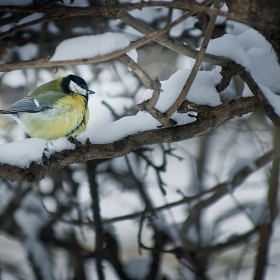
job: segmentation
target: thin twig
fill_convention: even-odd
[[[245,167],[235,174],[235,175],[231,181],[227,181],[218,185],[214,188],[212,188],[213,194],[209,197],[207,199],[201,200],[190,209],[190,213],[187,219],[184,223],[183,228],[183,232],[187,232],[187,231],[192,225],[196,220],[201,211],[221,198],[225,193],[227,193],[229,188],[232,190],[241,185],[246,178],[251,174],[259,169],[263,167],[268,163],[280,157],[279,145],[260,157],[254,161],[255,165],[255,169],[249,168],[250,167]]]
[[[145,204],[146,210],[147,213],[148,211],[151,215],[156,216],[156,214],[153,208],[153,207],[152,203],[145,190],[143,185],[137,178],[134,173],[127,155],[124,157],[128,170],[135,182],[139,192]]]
[[[172,116],[177,110],[185,99],[190,89],[197,74],[206,52],[207,47],[212,35],[214,28],[217,16],[217,13],[214,12],[211,16],[202,44],[195,63],[189,76],[178,98],[177,99],[170,108],[166,111],[166,115],[168,118]],[[217,9],[220,7],[220,0],[215,0],[214,4],[214,8]]]
[[[119,50],[109,53],[110,54],[101,55],[91,58],[69,60],[51,61],[47,58],[25,61],[9,63],[1,64],[0,67],[0,72],[6,72],[14,70],[31,68],[31,67],[35,68],[48,67],[53,67],[69,65],[88,64],[93,63],[102,62],[116,58],[132,50],[140,47],[155,39],[183,21],[192,15],[192,13],[186,13],[171,23],[160,29],[153,32],[141,39],[137,41],[133,42],[128,46]]]
[[[158,212],[162,211],[167,210],[174,207],[189,203],[195,200],[202,199],[206,195],[227,192],[229,184],[231,184],[232,188],[236,188],[238,186],[251,174],[257,170],[249,170],[245,168],[236,173],[232,182],[224,182],[217,185],[208,190],[204,191],[193,196],[185,197],[182,199],[157,207],[153,208],[154,212]],[[271,150],[257,159],[255,161],[258,170],[259,169],[263,167],[273,160],[279,157],[279,148],[275,147],[277,148]],[[147,213],[146,209],[136,212],[129,214],[102,220],[102,224],[106,224],[118,222],[126,220],[135,219]],[[61,221],[75,225],[84,225],[84,226],[93,224],[92,222],[88,222],[73,220],[70,221],[56,217],[56,218],[61,220]],[[195,218],[192,219],[195,220]]]
[[[168,48],[176,52],[189,57],[196,59],[198,54],[198,51],[192,48],[186,44],[178,41],[173,38],[172,39],[165,35],[159,35],[155,40],[155,41]],[[134,17],[127,12],[123,10],[117,14],[117,18],[124,22],[126,24],[132,27],[132,28],[145,35],[147,35],[155,31],[154,29],[147,25],[142,21]],[[211,64],[215,64],[223,67],[227,67],[229,65],[237,65],[233,61],[227,58],[209,54],[205,54],[204,61]],[[213,0],[207,0],[199,5],[203,6],[213,2]],[[114,4],[115,0],[107,0],[109,4]]]
[[[127,54],[124,54],[120,56],[120,59],[126,63],[127,67],[131,68],[132,71],[147,85],[150,89],[159,90],[160,90],[160,84],[158,80],[154,80],[149,76],[147,72],[142,69],[138,64],[134,62],[134,60],[130,58]]]
[[[157,85],[153,90],[153,92],[152,97],[148,100],[147,100],[146,104],[147,102],[147,108],[148,110],[155,107],[155,105],[156,105],[160,95],[161,89],[161,84],[158,79],[157,77],[155,80],[155,81]]]
[[[56,14],[54,15],[50,15],[34,20],[28,22],[23,24],[21,24],[11,28],[7,31],[0,34],[0,40],[8,36],[9,36],[18,31],[34,25],[50,21],[58,19],[63,19],[61,18],[69,17],[69,15],[65,14]]]

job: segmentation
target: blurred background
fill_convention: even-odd
[[[167,143],[143,147],[123,157],[70,165],[54,174],[34,184],[0,180],[0,280],[30,279],[98,279],[95,262],[96,256],[95,232],[91,193],[92,189],[98,190],[103,233],[102,254],[104,273],[107,279],[251,279],[255,272],[255,263],[261,234],[258,230],[267,225],[273,181],[277,176],[277,160],[260,169],[256,166],[255,161],[274,147],[279,140],[279,132],[265,115],[253,113],[225,123],[216,130],[201,137],[171,144]],[[119,59],[107,62],[85,65],[17,70],[0,74],[0,109],[6,108],[38,86],[55,78],[73,73],[82,77],[97,94],[90,99],[90,124],[101,125],[112,122],[124,116],[136,114],[138,104],[146,87],[140,79]],[[143,36],[122,21],[98,16],[77,16],[37,24],[10,34],[0,41],[0,63],[14,62],[52,56],[57,45],[65,39],[83,35],[95,35],[110,31],[125,34],[132,42]],[[191,69],[194,60],[172,51],[156,43],[152,42],[137,50],[138,58],[137,62],[153,79],[166,80],[179,69]],[[169,31],[168,36],[196,48],[200,46],[209,17],[203,13],[188,19]],[[183,11],[174,9],[150,7],[131,11],[130,14],[157,30],[182,15]],[[270,241],[269,255],[265,256],[267,266],[266,279],[276,279],[280,271],[279,223],[276,211],[273,229],[266,235]],[[27,138],[22,129],[10,117],[0,117],[0,144],[9,143]],[[43,17],[41,13],[23,13],[1,12],[0,32],[4,33],[13,27]],[[104,5],[104,1],[84,0],[68,2],[38,0],[32,1],[1,0],[1,5],[24,5],[47,7],[54,5],[73,6]],[[236,75],[221,96],[223,103],[242,96],[251,96],[250,91]],[[214,39],[227,33],[239,34],[250,27],[218,17],[213,35]],[[256,171],[235,186],[230,183],[242,168],[247,166]],[[211,70],[219,67],[203,63],[202,70]],[[211,197],[213,187],[217,195]],[[192,267],[195,261],[197,271]],[[227,10],[226,4],[221,9]]]

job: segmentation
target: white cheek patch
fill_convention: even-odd
[[[34,98],[34,102],[37,107],[40,107],[39,101],[35,99]]]
[[[86,96],[87,92],[87,90],[82,88],[74,82],[72,81],[70,81],[69,86],[69,88],[71,91],[72,92],[80,94]]]

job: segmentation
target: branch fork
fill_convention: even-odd
[[[156,119],[165,127],[171,127],[177,124],[176,121],[175,121],[171,119],[164,113],[163,113],[155,108],[155,106],[159,98],[160,93],[161,89],[161,85],[157,78],[156,77],[155,83],[156,81],[157,87],[158,88],[153,90],[153,94],[151,98],[142,102],[136,106],[142,111],[146,111],[150,114]]]

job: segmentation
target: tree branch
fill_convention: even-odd
[[[120,58],[124,63],[125,61],[126,66],[130,68],[142,81],[147,86],[151,89],[158,90],[160,91],[161,86],[159,81],[157,80],[159,79],[154,80],[149,76],[147,72],[142,69],[138,64],[134,62],[134,60],[130,58],[127,54],[123,54]]]
[[[55,15],[62,14],[67,14],[68,17],[74,16],[91,15],[105,15],[111,12],[117,12],[121,10],[128,10],[141,9],[145,7],[164,7],[168,8],[186,10],[186,11],[203,12],[211,15],[213,12],[217,12],[218,15],[241,22],[249,24],[248,17],[246,13],[227,12],[219,10],[215,11],[214,9],[207,7],[207,4],[197,4],[181,2],[149,1],[144,2],[134,3],[117,3],[111,4],[104,6],[93,5],[85,7],[76,7],[54,6],[50,7],[30,6],[0,6],[0,12],[19,13],[25,14],[36,13],[43,13]],[[214,2],[212,0],[208,2]]]
[[[160,36],[192,15],[192,13],[187,13],[185,14],[159,30],[155,30],[146,35],[145,37],[134,42],[130,43],[130,45],[126,47],[121,49],[104,55],[100,55],[92,58],[87,58],[70,60],[50,61],[50,58],[45,58],[26,61],[14,62],[10,63],[0,64],[0,72],[8,72],[14,70],[24,69],[31,68],[54,67],[60,66],[71,65],[85,64],[98,63],[113,59],[118,57],[132,50],[140,47],[155,39]]]
[[[159,35],[155,40],[155,41],[168,48],[176,52],[192,58],[197,59],[198,51],[193,49],[189,46],[172,38],[172,39],[165,35]],[[117,18],[124,22],[126,24],[132,27],[132,28],[145,35],[147,35],[155,31],[154,29],[147,25],[143,22],[141,20],[137,19],[124,10],[122,10],[117,14]],[[203,61],[211,64],[215,64],[224,67],[228,67],[228,65],[238,65],[231,60],[227,58],[209,54],[205,54]],[[205,1],[199,5],[207,5],[210,1]],[[107,0],[110,4],[114,3],[114,0]]]
[[[0,40],[1,40],[6,37],[9,36],[18,31],[26,28],[37,24],[46,22],[58,19],[63,19],[61,18],[69,17],[69,15],[65,14],[54,14],[56,15],[51,15],[27,22],[28,23],[21,24],[11,28],[7,31],[0,34]]]
[[[172,105],[166,112],[167,117],[170,118],[177,110],[185,99],[192,85],[197,74],[206,52],[207,47],[212,35],[214,28],[217,16],[217,13],[213,13],[211,16],[201,47],[197,56],[196,61],[186,82],[180,94],[176,100]],[[219,8],[220,4],[220,0],[215,0],[214,7],[215,9]]]
[[[249,98],[241,98],[237,100],[233,100],[227,104],[216,107],[201,106],[197,106],[198,116],[197,121],[193,123],[170,128],[158,129],[142,132],[125,137],[112,143],[104,144],[92,144],[88,140],[85,145],[77,143],[75,150],[64,150],[50,156],[49,160],[49,164],[39,164],[35,162],[31,163],[28,168],[22,168],[5,164],[0,164],[0,177],[6,179],[21,181],[34,181],[39,180],[72,163],[83,162],[93,159],[101,159],[118,157],[129,153],[145,145],[168,142],[176,142],[200,136],[214,130],[224,122],[237,116],[241,116],[250,112],[257,111],[264,111],[262,104],[257,97],[251,97]]]

